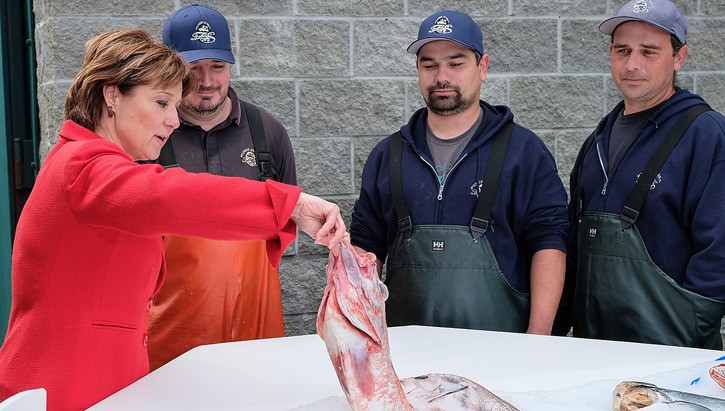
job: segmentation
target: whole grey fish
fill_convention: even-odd
[[[463,377],[447,374],[430,374],[399,380],[392,364],[385,319],[384,302],[387,297],[387,287],[378,279],[375,254],[369,253],[358,255],[352,247],[343,243],[340,248],[340,256],[335,256],[330,252],[327,268],[327,284],[317,317],[317,331],[325,343],[341,386],[352,409],[356,411],[379,411],[443,410],[448,411],[469,410],[492,411],[516,411],[516,408],[476,383]]]
[[[616,386],[613,393],[612,406],[614,411],[629,411],[638,410],[647,407],[648,410],[653,408],[660,409],[694,410],[701,411],[725,411],[725,400],[717,398],[685,392],[657,387],[656,385],[648,383],[632,381],[624,381]]]

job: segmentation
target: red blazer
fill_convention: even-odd
[[[179,168],[164,170],[160,165],[138,165],[116,145],[71,121],[66,121],[60,131],[60,138],[42,166],[34,188],[18,222],[12,259],[12,303],[8,331],[0,352],[0,401],[25,389],[44,387],[48,394],[48,410],[77,410],[86,408],[148,374],[147,335],[148,313],[153,296],[163,281],[164,271],[162,236],[168,234],[219,239],[266,239],[269,259],[276,267],[284,250],[295,238],[296,226],[289,219],[300,193],[300,188],[271,181],[259,182],[240,178],[188,173]]]

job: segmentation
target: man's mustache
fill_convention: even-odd
[[[449,83],[438,83],[428,88],[428,91],[431,92],[438,90],[447,89],[453,90],[459,92],[460,92],[459,88],[457,86],[453,86]]]
[[[204,86],[198,86],[196,90],[197,92],[201,92],[220,91],[222,87],[218,86],[210,86],[206,87]]]

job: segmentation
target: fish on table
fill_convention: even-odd
[[[643,409],[648,410],[681,410],[704,411],[725,411],[725,400],[697,394],[663,388],[650,383],[631,381],[624,381],[616,386],[613,392],[612,407],[613,411],[630,411]]]
[[[399,380],[391,360],[385,316],[385,301],[388,295],[386,286],[379,279],[376,267],[376,256],[371,253],[357,254],[352,246],[343,242],[338,257],[330,252],[327,268],[327,283],[317,317],[317,332],[324,341],[339,381],[349,404],[354,411],[371,410],[446,410],[517,411],[515,407],[473,381],[463,377],[447,374],[429,374]]]
[[[710,368],[709,373],[710,377],[721,387],[725,388],[725,363],[721,363]]]

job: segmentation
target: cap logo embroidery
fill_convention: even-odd
[[[196,27],[196,32],[192,34],[190,40],[197,40],[204,44],[207,44],[215,42],[215,32],[211,31],[210,25],[205,21],[200,21]]]
[[[635,2],[632,6],[632,12],[637,14],[642,13],[647,13],[651,10],[648,9],[648,1],[646,0],[640,0]]]
[[[448,18],[445,16],[441,16],[436,20],[434,25],[430,28],[429,33],[447,34],[452,32],[452,26],[449,22]]]

